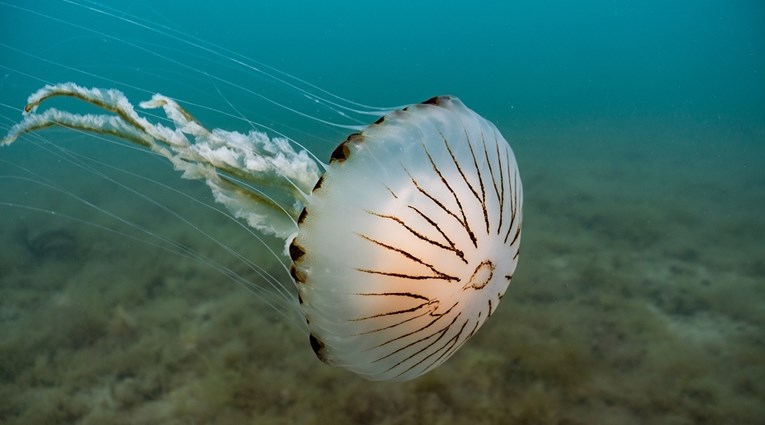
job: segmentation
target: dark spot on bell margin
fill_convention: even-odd
[[[312,191],[315,191],[319,189],[322,185],[324,180],[324,176],[322,175],[316,183]]]
[[[312,348],[319,360],[323,362],[327,363],[326,352],[324,343],[318,339],[311,333],[309,337],[310,344]]]
[[[298,219],[298,225],[301,225],[304,221],[307,216],[307,208],[304,208],[301,212],[301,213]]]
[[[429,99],[422,102],[422,104],[430,104],[439,106],[443,106],[444,101],[447,101],[451,99],[451,96],[445,95],[441,95],[443,96],[435,96]]]
[[[304,302],[301,295],[298,292],[298,297],[299,303],[300,305],[304,304]]]
[[[345,141],[335,148],[331,155],[330,162],[337,161],[341,162],[346,160],[349,154],[349,150]]]
[[[290,256],[293,262],[295,262],[299,260],[305,253],[304,249],[297,244],[296,239],[293,239],[291,243],[290,242],[289,250]]]
[[[440,105],[440,100],[441,102],[440,96],[435,96],[433,97],[428,99],[422,102],[424,104]]]
[[[377,125],[378,125],[382,123],[385,119],[385,116],[382,116],[373,123]]]
[[[290,274],[294,281],[301,284],[305,283],[305,277],[304,273],[303,273],[297,269],[296,265],[293,263],[290,268]]]
[[[341,162],[346,160],[350,154],[350,150],[348,144],[351,143],[361,142],[363,139],[363,135],[360,133],[353,133],[347,137],[347,139],[335,148],[331,155],[330,162],[337,161]]]

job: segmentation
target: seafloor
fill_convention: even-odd
[[[765,129],[729,120],[698,121],[687,117],[640,117],[580,122],[506,124],[504,131],[515,148],[525,185],[524,231],[520,267],[498,312],[462,350],[434,372],[407,383],[373,383],[318,362],[303,335],[255,297],[202,264],[61,216],[0,206],[0,422],[6,424],[489,424],[765,424],[765,174],[762,163]],[[220,262],[232,257],[192,232],[162,208],[130,205],[122,190],[97,189],[89,173],[63,170],[55,181],[72,180],[78,195],[151,229],[163,229],[163,233]],[[73,213],[62,200],[28,181],[0,179],[0,193],[27,205],[37,205],[115,227],[115,222],[85,206]],[[229,225],[218,232],[235,248],[254,244],[238,227]],[[0,150],[0,157],[30,160],[32,139]],[[183,213],[192,221],[201,208]]]

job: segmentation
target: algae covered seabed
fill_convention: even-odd
[[[552,123],[499,123],[518,155],[525,187],[524,231],[520,267],[498,312],[466,346],[442,367],[419,379],[404,383],[371,383],[317,361],[304,334],[259,299],[205,265],[128,238],[143,235],[63,194],[53,194],[26,181],[1,180],[0,193],[18,203],[52,209],[59,214],[7,207],[0,209],[0,422],[7,424],[243,424],[353,424],[368,423],[391,424],[753,424],[765,422],[765,307],[765,258],[763,254],[765,179],[762,164],[765,128],[728,119],[700,121],[689,117],[645,117]],[[232,257],[156,205],[132,202],[123,189],[74,167],[56,167],[58,175],[45,174],[80,196],[148,229],[163,229],[163,234],[219,262],[233,261]],[[274,267],[239,228],[198,206],[184,211],[184,217],[215,230],[217,237],[268,267]],[[180,179],[158,160],[139,153],[134,163],[119,151],[101,154],[105,162],[118,159],[123,166],[169,183]],[[0,151],[4,158],[21,164],[42,153],[31,139]],[[80,136],[54,130],[45,134],[77,152]],[[181,182],[181,189],[205,200],[206,188],[199,183]],[[152,187],[133,182],[142,194],[167,200]],[[115,233],[67,218],[63,214],[124,232]],[[235,270],[257,281],[244,267]]]

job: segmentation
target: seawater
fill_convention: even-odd
[[[0,150],[0,423],[508,423],[512,424],[761,423],[765,417],[765,375],[762,325],[765,321],[764,195],[765,175],[765,7],[760,1],[406,2],[168,2],[10,1],[0,1],[0,132],[17,122],[28,95],[46,83],[73,81],[81,85],[121,89],[135,104],[157,92],[177,99],[206,126],[245,131],[254,126],[292,137],[324,160],[350,130],[321,124],[312,117],[344,124],[372,123],[376,116],[341,115],[296,88],[339,102],[321,89],[367,106],[400,106],[451,93],[497,125],[516,151],[525,190],[524,238],[518,272],[496,315],[460,352],[433,373],[404,384],[370,383],[317,361],[291,315],[270,307],[272,292],[258,298],[230,281],[210,264],[225,265],[258,285],[260,277],[214,241],[221,241],[276,275],[285,276],[277,260],[263,249],[264,243],[278,250],[278,240],[260,241],[206,205],[214,205],[204,184],[182,180],[163,160],[139,150],[63,129],[51,129]],[[98,111],[65,98],[52,105],[81,113]],[[208,260],[199,261],[177,254],[186,247]]]

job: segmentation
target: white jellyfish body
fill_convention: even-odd
[[[313,348],[321,359],[374,380],[404,380],[414,378],[441,364],[462,346],[494,311],[508,286],[517,264],[521,224],[522,189],[513,152],[494,126],[452,97],[439,97],[388,115],[360,133],[352,135],[334,151],[331,165],[318,183],[300,219],[300,230],[289,249],[294,263],[293,272],[310,329]]]
[[[518,261],[522,216],[522,185],[513,151],[494,125],[463,105],[456,97],[442,96],[388,114],[362,131],[351,135],[333,151],[329,165],[319,178],[318,165],[303,151],[296,152],[284,139],[270,139],[261,133],[243,134],[205,129],[174,101],[159,95],[142,107],[163,107],[176,128],[151,123],[138,115],[120,92],[81,88],[70,83],[45,87],[30,97],[25,120],[13,127],[2,144],[9,144],[21,134],[54,125],[113,135],[141,144],[166,157],[188,178],[205,179],[218,200],[257,229],[285,238],[292,262],[290,273],[297,286],[300,305],[310,329],[310,343],[320,360],[374,380],[409,380],[432,370],[453,355],[485,322],[496,309],[513,276]],[[47,98],[60,95],[73,96],[106,109],[114,115],[77,115],[52,109],[38,115],[34,110]]]

